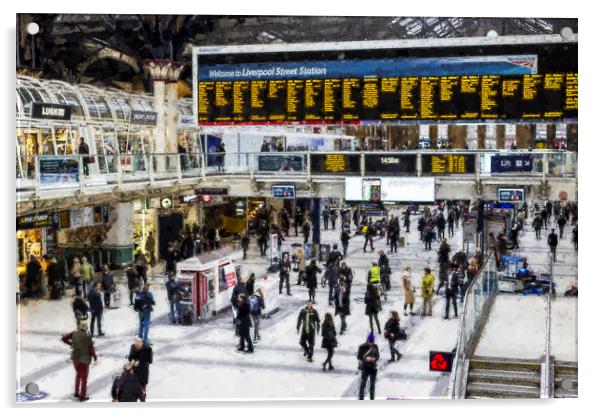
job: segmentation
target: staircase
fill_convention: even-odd
[[[470,399],[483,398],[540,398],[541,370],[541,364],[539,360],[526,360],[483,357],[474,357],[470,360],[466,392],[465,397]]]
[[[578,388],[578,364],[574,362],[554,361],[554,398],[577,398],[578,396],[577,392]]]

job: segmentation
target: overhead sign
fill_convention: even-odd
[[[19,230],[32,229],[46,227],[50,225],[50,217],[48,213],[37,213],[39,214],[34,214],[18,217],[16,223],[16,229]]]
[[[58,104],[46,103],[32,102],[31,117],[34,118],[43,119],[60,120],[71,120],[71,106]]]
[[[434,155],[422,155],[422,170],[423,174],[445,175],[446,174],[456,174],[475,173],[475,156],[472,154],[438,154]]]
[[[186,115],[180,114],[179,117],[178,123],[179,127],[196,127],[197,125],[194,115]]]
[[[533,159],[532,155],[493,155],[491,158],[491,172],[531,172],[533,169]]]
[[[228,195],[229,189],[227,188],[196,188],[195,190],[195,194],[198,195],[222,195],[220,196]]]
[[[310,157],[311,169],[312,173],[321,174],[334,174],[343,173],[360,174],[360,155],[348,154],[332,153],[334,154],[312,154]]]
[[[277,172],[287,172],[285,171],[301,172],[304,170],[305,162],[305,156],[301,155],[275,155],[272,154],[268,155],[258,155],[258,171]]]
[[[134,110],[130,112],[130,124],[149,125],[155,126],[157,121],[157,113],[148,111],[138,111]]]
[[[416,174],[416,155],[406,154],[402,155],[378,154],[364,154],[365,166],[365,171],[368,173],[383,175],[391,174],[392,175]]]
[[[430,351],[429,354],[429,371],[446,372],[451,372],[452,367],[454,358],[454,354],[450,352]]]
[[[517,203],[524,202],[524,189],[520,188],[499,188],[498,191],[498,201],[502,203],[506,202],[507,203]]]

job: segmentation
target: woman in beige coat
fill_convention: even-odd
[[[413,311],[413,305],[415,301],[415,296],[412,285],[410,277],[410,271],[411,271],[410,267],[405,267],[402,278],[402,284],[404,295],[404,316],[408,315],[406,311],[408,304],[410,308],[410,315],[415,315]]]

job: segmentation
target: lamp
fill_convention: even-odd
[[[32,61],[32,69],[35,69],[35,46],[34,39],[35,35],[39,32],[39,26],[36,22],[32,22],[27,25],[27,33],[32,36],[31,37],[31,41]]]

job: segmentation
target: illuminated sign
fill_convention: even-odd
[[[152,125],[152,126],[156,125],[157,117],[157,113],[149,111],[138,111],[132,110],[130,113],[130,123],[133,124],[148,125]]]
[[[457,154],[438,154],[436,155],[422,155],[422,170],[423,174],[432,174],[436,175],[453,174],[475,173],[475,155]]]
[[[40,214],[35,214],[18,217],[16,223],[16,229],[19,230],[32,229],[46,227],[50,225],[50,216],[46,213],[38,213]]]
[[[334,153],[332,154],[312,154],[310,158],[311,168],[312,173],[319,173],[332,174],[345,173],[360,174],[360,156],[358,155]]]
[[[531,155],[493,155],[491,158],[491,172],[531,172],[533,169],[533,159]]]
[[[380,155],[376,154],[365,154],[364,158],[365,162],[365,170],[367,173],[383,175],[392,174],[390,175],[411,174],[416,174],[416,155],[407,154],[405,155],[398,155],[384,154]]]
[[[454,354],[449,352],[431,351],[429,353],[429,371],[447,372],[451,372],[452,367],[454,358]]]
[[[517,203],[524,202],[524,189],[520,188],[503,189],[499,188],[498,191],[498,201],[501,203]]]
[[[294,185],[273,185],[272,188],[272,194],[273,198],[282,199],[294,199],[295,197],[295,189]]]

